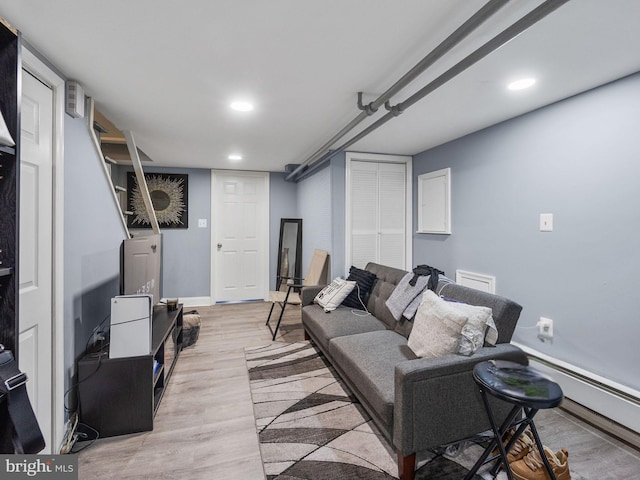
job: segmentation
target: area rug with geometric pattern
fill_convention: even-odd
[[[307,341],[294,343],[274,343],[261,347],[245,349],[245,353],[262,459],[267,480],[384,480],[397,479],[396,455],[369,416],[322,355]],[[463,451],[453,452],[452,448],[420,453],[415,479],[462,480],[484,448],[474,442],[465,442]],[[482,480],[484,476],[476,475],[473,480]],[[497,478],[503,478],[503,471]]]

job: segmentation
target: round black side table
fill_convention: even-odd
[[[480,458],[464,479],[471,480],[481,466],[492,461],[497,460],[490,473],[495,477],[502,464],[510,480],[514,479],[506,454],[528,425],[533,435],[542,460],[552,480],[556,479],[545,453],[536,428],[533,419],[538,410],[558,407],[563,400],[563,393],[559,385],[531,367],[508,361],[500,360],[492,360],[479,363],[474,367],[473,377],[479,388],[494,436]],[[489,403],[488,394],[513,405],[512,410],[499,428]],[[502,440],[508,430],[517,427],[516,433],[505,446]],[[500,454],[488,458],[497,445]]]

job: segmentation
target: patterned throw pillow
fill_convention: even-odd
[[[426,290],[422,297],[422,301],[415,316],[413,328],[408,339],[408,345],[416,355],[427,358],[456,353],[467,356],[472,355],[476,350],[484,345],[495,345],[497,334],[493,320],[491,308],[466,304],[455,300],[440,297],[430,290]]]
[[[414,319],[414,324],[408,339],[408,345],[417,356],[428,358],[438,357],[456,352],[462,330],[468,319],[467,315],[453,304],[444,300],[430,290],[426,290]]]
[[[470,305],[463,303],[455,303],[456,308],[466,314],[468,319],[462,330],[457,353],[468,356],[473,354],[479,348],[486,344],[494,345],[495,341],[492,342],[487,332],[487,339],[485,341],[485,332],[490,321],[493,322],[492,317],[492,309],[487,307]]]
[[[318,304],[323,308],[325,312],[329,312],[335,310],[355,287],[357,282],[353,281],[349,281],[340,278],[336,278],[319,292],[314,299],[314,302]]]
[[[356,282],[356,287],[345,299],[341,304],[345,306],[361,310],[365,310],[370,291],[377,277],[374,273],[352,266],[351,266],[347,280]]]

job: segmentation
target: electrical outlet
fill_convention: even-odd
[[[543,343],[545,339],[551,340],[553,337],[553,320],[549,318],[541,317],[537,325],[538,327],[538,337]]]

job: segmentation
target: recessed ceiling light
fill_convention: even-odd
[[[228,157],[229,160],[236,161],[242,160],[242,155],[238,154],[230,154]]]
[[[507,86],[508,89],[513,91],[518,90],[526,89],[532,87],[536,82],[537,81],[533,78],[523,78],[510,83]]]
[[[234,110],[242,112],[248,112],[253,110],[254,109],[254,105],[252,103],[244,101],[235,101],[231,103],[230,107]]]

